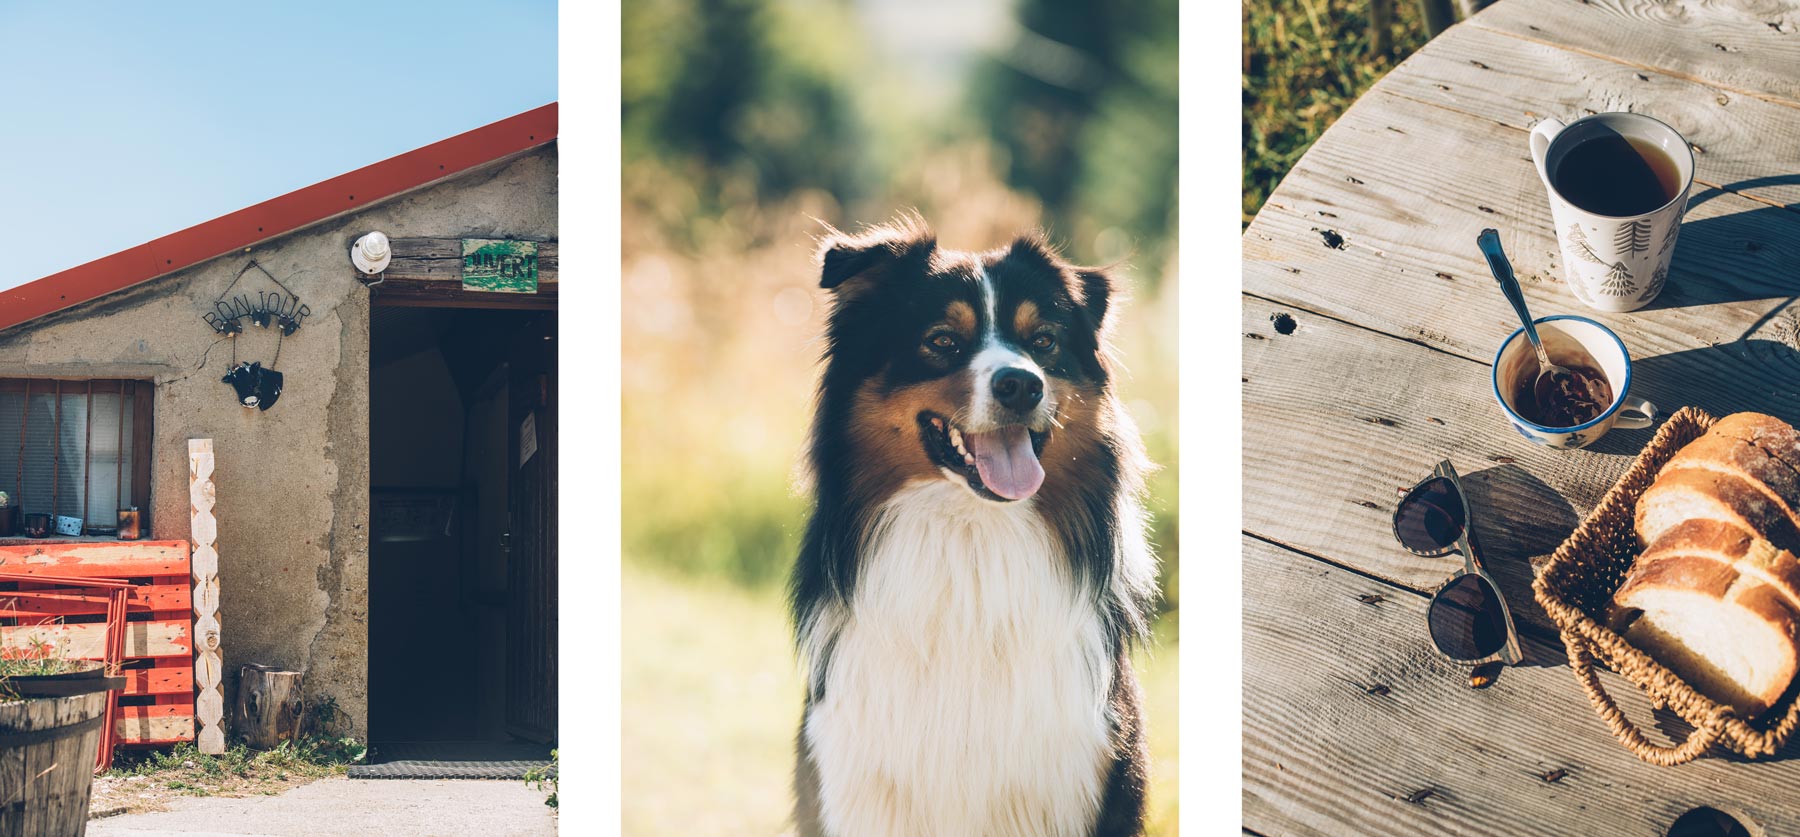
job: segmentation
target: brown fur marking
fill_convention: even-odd
[[[851,415],[850,438],[857,451],[854,460],[862,471],[855,485],[864,493],[863,502],[878,504],[910,480],[920,478],[943,479],[922,445],[917,419],[921,412],[930,411],[946,417],[952,416],[971,399],[966,375],[952,375],[883,392],[873,379],[864,383],[857,393]]]
[[[1032,300],[1024,300],[1016,306],[1013,317],[1013,324],[1018,340],[1029,341],[1043,320],[1037,305]]]
[[[945,313],[945,322],[967,341],[971,341],[976,337],[977,318],[973,307],[965,301],[957,300],[951,302],[947,307]]]

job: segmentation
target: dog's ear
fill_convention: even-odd
[[[1106,316],[1117,287],[1107,268],[1094,268],[1073,266],[1064,261],[1041,230],[1034,230],[1017,238],[1010,247],[1009,257],[1030,260],[1044,267],[1074,277],[1070,293],[1077,306],[1088,318],[1096,334],[1103,331],[1106,325]]]
[[[1107,316],[1111,302],[1116,292],[1116,284],[1109,271],[1101,268],[1076,268],[1077,284],[1081,291],[1079,303],[1088,316],[1096,332],[1104,332],[1107,327]]]
[[[853,280],[878,279],[893,272],[897,266],[917,266],[922,272],[936,248],[935,235],[915,216],[884,225],[868,228],[856,234],[848,234],[833,230],[824,238],[820,250],[821,277],[820,286],[826,289],[839,290]]]

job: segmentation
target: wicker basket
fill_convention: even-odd
[[[1534,583],[1536,598],[1560,630],[1574,675],[1615,737],[1642,760],[1656,765],[1676,765],[1696,759],[1717,743],[1750,758],[1771,755],[1781,747],[1800,720],[1800,704],[1792,687],[1760,717],[1749,721],[1738,718],[1730,708],[1701,695],[1679,677],[1605,625],[1611,599],[1641,551],[1633,525],[1637,501],[1667,461],[1686,444],[1704,434],[1716,419],[1691,406],[1672,415],[1629,469],[1555,553]],[[1658,705],[1669,707],[1695,728],[1686,741],[1673,748],[1653,744],[1628,720],[1600,682],[1593,666],[1598,660],[1643,689]]]

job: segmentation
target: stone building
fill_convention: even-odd
[[[118,508],[137,507],[150,539],[189,538],[189,439],[211,439],[215,460],[220,642],[225,706],[232,707],[238,670],[250,662],[303,672],[311,706],[334,703],[356,735],[372,741],[554,740],[556,733],[556,376],[557,108],[553,103],[0,293],[0,486],[25,513],[46,513],[80,522],[79,540],[114,540]]]

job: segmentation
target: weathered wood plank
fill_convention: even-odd
[[[1595,313],[1581,304],[1559,279],[1557,247],[1541,182],[1527,156],[1525,132],[1480,118],[1373,92],[1354,105],[1286,178],[1244,234],[1245,289],[1257,295],[1298,305],[1473,359],[1489,360],[1500,341],[1518,325],[1515,314],[1499,293],[1473,241],[1482,227],[1497,227],[1535,314],[1578,313],[1606,324],[1622,335],[1636,358],[1681,351],[1751,337],[1800,347],[1800,313],[1789,306],[1798,291],[1791,266],[1800,263],[1800,214],[1724,193],[1693,202],[1675,249],[1669,285],[1651,307],[1627,314]]]
[[[0,648],[24,651],[41,641],[52,645],[58,654],[73,658],[99,660],[104,658],[105,622],[95,623],[0,626]],[[189,623],[185,620],[160,620],[128,623],[125,633],[125,656],[129,658],[156,657],[178,657],[191,655],[193,647]]]
[[[183,575],[187,573],[187,543],[183,541],[141,541],[137,542],[87,542],[11,543],[0,545],[0,571],[23,574],[122,578],[152,576]]]
[[[150,716],[139,715],[121,717],[114,722],[118,741],[122,744],[148,744],[195,740],[195,718],[191,715],[161,716]]]
[[[1417,591],[1431,591],[1461,564],[1455,557],[1426,558],[1410,554],[1395,543],[1390,526],[1397,492],[1427,476],[1439,459],[1451,459],[1469,491],[1476,532],[1488,568],[1515,604],[1515,620],[1546,638],[1556,633],[1530,594],[1531,562],[1554,551],[1624,470],[1652,431],[1615,431],[1591,449],[1562,452],[1536,446],[1517,436],[1492,400],[1489,366],[1288,307],[1246,297],[1243,315],[1243,527],[1246,531]],[[1651,369],[1641,379],[1671,386],[1683,378]],[[1288,316],[1280,329],[1270,318]],[[1800,418],[1800,398],[1790,403]]]
[[[58,588],[43,590],[0,590],[0,618],[34,618],[46,616],[104,615],[107,609],[106,590],[99,588]],[[187,584],[136,585],[128,591],[127,604],[130,612],[179,610],[185,612],[190,607],[191,595]]]
[[[26,776],[25,754],[28,748],[20,747],[0,747],[0,788],[25,788]],[[22,824],[19,817],[0,818],[0,837],[19,837]],[[23,714],[20,709],[14,709],[10,714],[15,716]],[[8,723],[7,728],[18,728],[14,723]],[[6,722],[13,718],[4,718]]]
[[[386,288],[386,282],[436,282],[460,285],[462,278],[462,240],[453,238],[413,238],[390,240],[392,257],[387,268],[381,275],[384,281],[381,286]],[[558,283],[558,244],[554,241],[538,242],[538,281],[540,289]]]
[[[1695,147],[1696,180],[1783,206],[1800,204],[1800,174],[1796,173],[1794,148],[1800,144],[1800,108],[1729,92],[1686,76],[1633,66],[1476,27],[1465,27],[1453,38],[1429,43],[1381,80],[1380,91],[1491,119],[1524,131],[1547,116],[1569,121],[1591,113],[1627,110],[1652,116],[1674,127]],[[1707,191],[1696,186],[1695,196]]]
[[[160,702],[155,704],[124,706],[119,707],[120,717],[130,719],[193,716],[195,708],[194,700],[190,699],[171,703]]]
[[[1569,47],[1637,66],[1660,68],[1760,96],[1800,103],[1800,7],[1789,0],[1726,0],[1722,2],[1667,2],[1663,0],[1507,0],[1471,18],[1468,25]]]
[[[139,669],[126,669],[120,673],[128,681],[122,695],[183,695],[190,698],[193,694],[193,670],[191,666],[181,665]]]
[[[374,289],[373,303],[385,306],[470,308],[524,310],[554,310],[557,298],[556,285],[542,286],[536,294],[514,293],[496,293],[462,290],[460,285],[436,281],[397,280],[391,284],[384,283]]]
[[[213,441],[209,439],[189,439],[190,488],[190,534],[193,544],[191,567],[193,588],[194,673],[197,695],[198,748],[202,753],[217,754],[224,752],[221,641],[218,609],[220,600],[219,559],[215,547],[217,527],[214,511],[216,496],[212,476],[215,466]]]
[[[1748,764],[1710,757],[1675,769],[1642,763],[1616,742],[1598,719],[1564,663],[1549,661],[1508,668],[1486,690],[1468,688],[1468,669],[1439,659],[1429,646],[1424,619],[1425,598],[1258,541],[1244,538],[1243,826],[1263,834],[1380,835],[1662,834],[1679,814],[1703,804],[1746,815],[1770,834],[1800,833],[1800,808],[1793,804],[1793,788],[1800,785],[1800,755],[1792,745],[1774,760]],[[1605,671],[1602,678],[1630,717],[1651,729],[1684,737],[1686,728],[1671,715],[1655,712],[1627,681]]]

